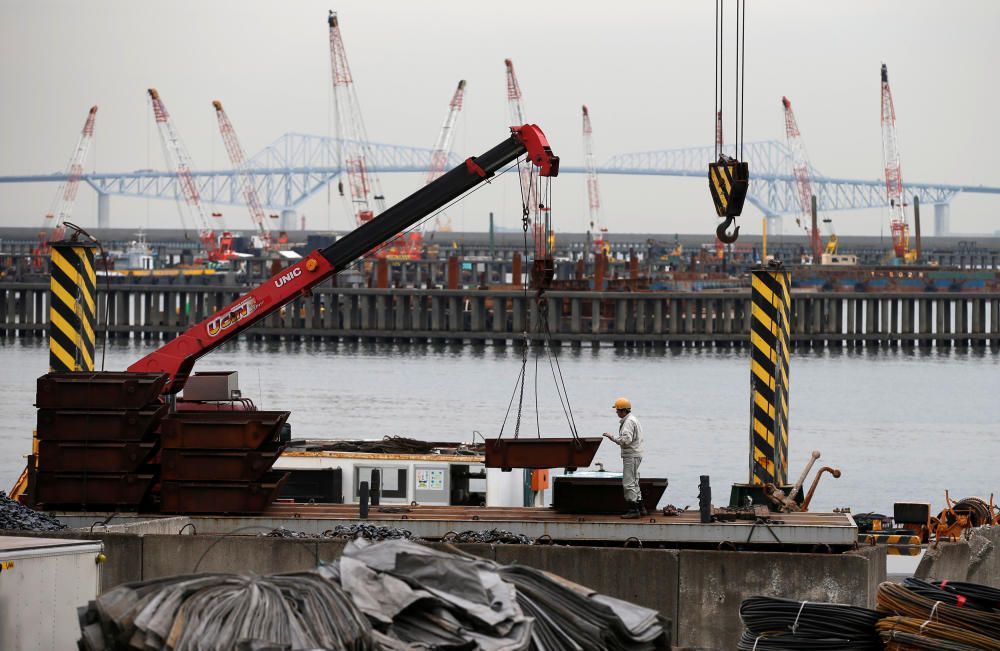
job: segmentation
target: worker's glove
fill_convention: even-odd
[[[611,440],[613,440],[613,439],[610,433],[605,432],[601,435]]]

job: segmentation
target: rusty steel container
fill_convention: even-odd
[[[132,510],[144,500],[156,477],[152,474],[112,473],[55,473],[37,472],[34,500],[40,509],[58,506],[75,509],[85,509],[97,507],[128,507]]]
[[[277,442],[279,433],[291,412],[286,411],[182,411],[169,414],[160,422],[160,432],[163,449],[217,450],[222,449],[236,449],[255,450],[268,443]]]
[[[52,372],[37,378],[36,406],[41,409],[121,410],[139,409],[157,400],[168,378],[166,374],[154,373],[105,372]]]
[[[137,441],[153,437],[154,432],[160,421],[167,412],[168,406],[153,403],[147,407],[139,409],[101,410],[77,409],[39,409],[37,413],[37,437],[41,440],[64,441]]]
[[[38,468],[40,472],[85,472],[108,473],[135,473],[153,454],[157,446],[156,441],[102,441],[98,442],[41,440],[39,443]]]
[[[589,437],[571,438],[550,437],[546,438],[491,439],[485,439],[485,467],[507,469],[518,468],[535,469],[564,468],[572,470],[589,467],[604,437]]]
[[[167,513],[198,514],[196,513],[214,514],[237,513],[241,514],[260,513],[266,510],[271,504],[288,478],[289,473],[274,471],[270,471],[258,482],[208,482],[186,481],[164,481],[161,485],[161,511]]]
[[[161,455],[161,476],[163,480],[176,481],[241,481],[252,482],[261,480],[270,469],[284,448],[283,444],[265,444],[261,450],[210,450],[164,449]]]

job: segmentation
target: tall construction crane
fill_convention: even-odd
[[[95,105],[90,108],[80,136],[67,165],[65,173],[68,179],[59,186],[49,212],[45,215],[38,236],[38,242],[32,257],[35,267],[41,269],[44,257],[50,252],[50,242],[63,240],[64,234],[64,222],[70,218],[74,207],[80,180],[83,174],[83,165],[93,138],[94,128],[98,107]]]
[[[269,225],[255,188],[254,178],[248,170],[245,153],[239,141],[233,126],[220,101],[216,100],[212,103],[215,109],[220,132],[233,168],[239,173],[243,195],[258,232],[263,251],[273,251],[277,249],[277,243],[273,240]]]
[[[582,132],[587,178],[587,187],[589,211],[589,225],[593,240],[593,253],[607,253],[607,244],[603,236],[607,233],[607,229],[600,221],[600,198],[595,155],[593,149],[593,131],[588,106],[582,105]]]
[[[449,109],[446,119],[443,124],[431,156],[430,168],[426,183],[430,184],[443,174],[452,150],[456,123],[463,104],[466,81],[460,80],[449,104]],[[446,214],[440,213],[436,219],[433,230],[447,232],[452,230],[451,220]]]
[[[909,261],[915,258],[915,253],[909,249],[909,229],[904,211],[903,194],[900,159],[895,128],[895,111],[888,79],[887,66],[883,63],[881,67],[881,118],[883,154],[887,195],[890,206],[890,226],[894,252],[897,258]]]
[[[800,213],[795,222],[805,230],[809,241],[814,263],[817,264],[821,261],[824,247],[815,216],[812,211],[813,195],[811,184],[810,167],[804,143],[790,101],[786,96],[782,98],[787,143],[791,154],[792,174],[795,178]],[[822,220],[828,232],[828,240],[825,251],[832,254],[836,252],[837,244],[837,237],[832,231],[832,220],[827,217]]]
[[[358,226],[370,221],[375,215],[385,209],[385,202],[377,175],[369,168],[369,144],[356,91],[348,62],[338,19],[336,12],[330,11],[328,17],[331,69],[333,87],[336,130],[341,168],[346,172],[353,214]],[[342,180],[338,185],[340,196],[345,196]]]
[[[530,165],[524,165],[519,167],[520,173],[521,189],[525,205],[534,215],[532,226],[535,255],[536,259],[544,258],[548,252],[549,236],[542,216],[547,214],[548,207],[540,205],[537,198],[537,191],[535,187],[535,178]],[[522,94],[511,59],[507,58],[504,62],[506,74],[508,106],[512,125],[525,124],[525,113],[522,100]]]
[[[199,231],[199,239],[207,259],[212,262],[222,262],[232,257],[232,235],[226,230],[220,213],[213,213],[213,219],[217,220],[222,236],[218,236],[210,223],[200,199],[199,193],[191,172],[193,168],[190,156],[173,125],[166,107],[155,88],[151,88],[147,90],[151,99],[156,123],[167,163],[176,170],[179,186],[189,213],[194,220]]]

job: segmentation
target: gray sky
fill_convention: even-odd
[[[222,99],[249,156],[288,130],[330,135],[332,108],[326,16],[329,7],[338,11],[370,138],[376,141],[432,147],[458,78],[469,80],[455,143],[456,154],[478,154],[503,139],[508,123],[503,58],[513,58],[524,95],[528,119],[541,125],[565,165],[582,165],[580,104],[591,107],[598,161],[621,152],[710,144],[713,134],[713,2],[697,1],[570,2],[378,0],[331,2],[118,0],[69,2],[0,0],[0,174],[49,173],[64,167],[90,105],[99,104],[95,141],[86,168],[106,172],[165,167],[145,89],[157,86],[199,169],[228,167],[210,100]],[[748,8],[745,115],[747,140],[784,138],[780,97],[791,98],[813,164],[827,175],[875,179],[882,175],[878,72],[882,60],[888,64],[895,102],[904,181],[1000,185],[992,160],[1000,146],[994,115],[1000,100],[993,51],[1000,28],[1000,3],[991,0],[946,2],[865,0],[830,2],[750,0]],[[612,232],[711,233],[716,221],[704,180],[660,177],[601,177],[605,221]],[[519,223],[519,193],[513,176],[474,195],[452,212],[456,230],[485,230],[489,210],[507,227]],[[37,226],[51,203],[56,185],[0,185],[0,224]],[[582,231],[588,217],[583,175],[566,175],[554,181],[554,218],[557,230]],[[112,225],[177,227],[181,224],[174,204],[112,197]],[[1000,198],[964,196],[952,203],[952,230],[989,233],[999,228]],[[302,206],[309,228],[346,228],[352,224],[336,192],[328,203],[325,192]],[[834,225],[841,234],[876,234],[886,229],[887,214],[872,211],[833,213]],[[424,175],[383,175],[383,185],[390,204],[420,186]],[[96,194],[84,185],[74,215],[82,226],[96,225]],[[251,222],[244,208],[223,207],[230,228],[249,230]],[[760,231],[759,212],[748,208],[744,232]]]

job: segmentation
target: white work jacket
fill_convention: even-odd
[[[621,447],[621,454],[622,458],[641,458],[644,452],[642,427],[635,415],[631,413],[620,420],[619,436],[612,435],[610,438]]]

